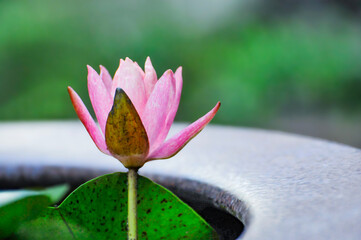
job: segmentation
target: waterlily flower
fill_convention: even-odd
[[[76,113],[99,150],[118,159],[126,168],[138,168],[148,161],[152,160],[169,158],[177,153],[211,121],[220,107],[220,102],[209,112],[170,138],[166,140],[170,128],[174,120],[180,102],[183,81],[182,76],[182,67],[178,68],[175,73],[168,69],[157,81],[157,75],[152,65],[149,56],[145,63],[145,72],[139,65],[128,58],[121,60],[113,79],[104,67],[100,65],[100,76],[92,67],[88,66],[88,89],[90,98],[99,126],[95,122],[79,96],[72,88],[68,87],[69,94]]]

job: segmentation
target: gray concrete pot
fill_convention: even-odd
[[[210,219],[220,226],[218,230],[229,233],[228,239],[242,238],[247,239],[360,239],[361,231],[359,224],[361,217],[361,150],[321,140],[275,132],[231,127],[209,126],[176,156],[172,159],[149,162],[139,172],[169,188]],[[2,188],[17,187],[36,184],[47,185],[67,181],[75,185],[103,173],[126,170],[116,160],[102,154],[96,148],[79,122],[66,122],[0,123],[0,180]],[[181,129],[184,125],[176,125],[172,130],[171,134]],[[239,221],[245,225],[242,235],[243,226]]]

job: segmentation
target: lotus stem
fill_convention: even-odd
[[[128,240],[138,240],[137,229],[137,176],[138,178],[137,170],[139,169],[130,168],[128,172]]]

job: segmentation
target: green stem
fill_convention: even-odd
[[[138,178],[137,170],[139,169],[130,168],[128,174],[128,240],[138,240],[137,231],[137,176]]]

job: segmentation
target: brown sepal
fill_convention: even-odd
[[[144,163],[149,151],[149,143],[146,131],[141,121],[140,117],[128,96],[121,88],[117,88],[115,94],[113,106],[108,116],[105,132],[105,138],[108,149],[112,155],[122,162],[125,167],[130,168],[140,168]]]

